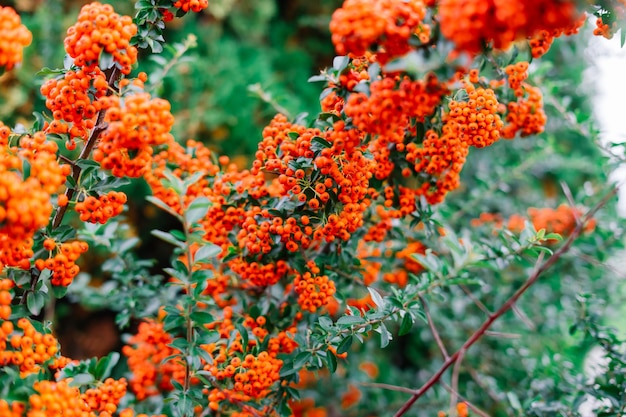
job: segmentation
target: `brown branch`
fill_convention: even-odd
[[[78,158],[79,160],[86,159],[90,156],[92,151],[96,144],[99,137],[106,129],[107,125],[103,122],[107,111],[103,108],[98,114],[95,125]],[[68,207],[68,205],[58,207],[52,222],[52,227],[55,228],[59,227],[63,219]],[[113,86],[121,74],[117,67],[113,67],[108,80],[109,86]],[[72,177],[77,183],[82,170],[77,164],[72,164]],[[68,198],[68,202],[72,198],[75,192],[74,188],[67,188],[65,194]],[[108,90],[107,96],[113,94],[113,90]]]
[[[77,160],[86,159],[90,156],[93,149],[94,148],[101,133],[105,131],[107,126],[104,121],[106,110],[102,109],[98,113],[94,127],[82,150]],[[34,292],[37,285],[40,273],[36,268],[32,268],[31,273],[30,288],[25,290],[20,300],[21,305],[26,304],[27,296],[29,292]],[[57,207],[52,223],[52,229],[58,228],[61,224],[68,208],[69,204]],[[72,178],[77,184],[82,170],[74,161],[70,161],[67,157],[60,155],[60,159],[70,164],[72,168]],[[120,70],[115,65],[112,69],[105,72],[108,76],[108,83],[111,88],[115,83],[119,78],[121,74]],[[65,192],[69,202],[72,199],[76,190],[73,188],[68,187]],[[110,96],[116,89],[110,88],[107,92],[107,96]]]
[[[421,302],[432,334],[445,360],[449,360],[449,355],[437,330],[435,326],[427,304],[423,296],[419,294],[419,298]]]
[[[562,246],[553,253],[546,261],[539,265],[522,286],[493,314],[488,317],[483,323],[466,341],[459,350],[449,357],[435,374],[415,392],[412,396],[394,415],[394,417],[399,417],[404,415],[420,397],[422,397],[431,387],[437,383],[450,366],[456,363],[457,359],[475,343],[481,338],[494,322],[507,312],[530,287],[535,284],[541,275],[555,264],[564,254],[568,252],[571,246],[582,233],[585,225],[594,215],[600,209],[607,204],[609,200],[615,196],[620,187],[615,187],[593,208],[587,212]]]
[[[454,412],[455,406],[458,400],[458,385],[460,369],[460,366],[463,360],[465,354],[465,350],[461,350],[461,352],[458,357],[455,363],[453,370],[451,381],[452,394],[450,400],[450,410],[453,411],[453,415],[455,416],[458,414]]]
[[[476,306],[488,316],[492,315],[492,313],[478,298],[474,296],[470,289],[465,285],[460,283],[460,287],[465,293],[474,303]]]
[[[457,396],[461,401],[465,402],[472,411],[476,414],[481,417],[491,417],[487,413],[476,406],[472,403],[466,398],[459,393],[457,392],[451,387],[443,381],[439,381],[440,385],[441,385],[450,393]]]

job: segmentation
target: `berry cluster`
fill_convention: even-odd
[[[78,241],[63,243],[59,245],[51,238],[44,239],[44,249],[48,250],[50,255],[47,259],[36,259],[35,264],[36,268],[42,271],[45,269],[52,271],[51,284],[59,286],[69,286],[80,271],[79,266],[75,264],[79,257],[88,250],[88,246],[86,242]],[[57,253],[52,257],[53,251]]]
[[[117,410],[119,402],[126,393],[127,387],[127,383],[125,379],[116,380],[112,378],[107,378],[103,383],[94,388],[87,389],[81,396],[81,397],[87,404],[92,411],[99,411],[99,417],[111,417]]]
[[[111,191],[109,193],[101,195],[97,198],[93,196],[86,197],[83,201],[76,203],[75,208],[76,211],[79,215],[81,220],[87,222],[105,224],[109,219],[122,213],[125,204],[127,200],[127,196],[122,192]]]
[[[87,139],[89,130],[94,127],[96,114],[101,110],[103,102],[98,99],[107,95],[108,85],[104,74],[98,67],[89,72],[84,69],[69,71],[60,79],[53,78],[45,82],[39,91],[46,97],[46,107],[53,112],[52,115],[55,120],[48,125],[47,132],[54,133],[69,134],[71,141],[75,138]]]
[[[173,389],[172,380],[183,381],[185,369],[183,364],[172,359],[163,361],[175,353],[174,349],[169,346],[173,339],[171,335],[164,331],[162,322],[146,321],[139,325],[138,332],[129,339],[128,345],[124,346],[122,352],[128,359],[128,366],[133,375],[130,381],[130,387],[139,401],[163,391],[169,391]]]
[[[208,0],[177,0],[173,2],[173,7],[177,8],[185,12],[191,11],[196,13],[200,12],[208,7]]]
[[[110,96],[101,100],[106,100],[108,109],[105,119],[109,124],[106,130],[102,133],[98,146],[93,155],[95,161],[100,162],[103,169],[111,170],[112,174],[119,177],[139,177],[148,169],[152,158],[153,146],[172,142],[173,138],[170,132],[174,119],[170,111],[170,103],[164,99],[152,98],[148,93],[142,92],[128,95],[128,97]]]
[[[430,35],[430,27],[423,22],[426,15],[426,8],[421,0],[404,1],[400,0],[346,0],[341,8],[337,9],[333,14],[330,26],[332,40],[338,54],[356,57],[363,56],[369,51],[376,53],[379,62],[384,63],[391,58],[406,54],[411,48],[409,42],[413,37],[423,44],[429,43]]]
[[[449,106],[450,111],[446,123],[459,134],[459,139],[469,146],[480,148],[491,145],[499,139],[503,124],[498,114],[498,100],[493,90],[480,88],[475,89],[469,82],[466,86],[468,97],[468,101],[450,101]]]
[[[457,50],[475,54],[481,51],[484,45],[492,45],[494,48],[504,50],[509,48],[513,42],[535,36],[540,31],[567,31],[579,22],[581,14],[577,9],[576,1],[532,0],[514,1],[492,0],[440,0],[439,5],[439,14],[441,31],[444,36],[455,43]]]
[[[30,374],[39,372],[42,365],[50,362],[58,354],[58,342],[54,336],[50,334],[43,334],[37,331],[31,322],[27,318],[22,318],[17,321],[17,327],[21,332],[17,331],[11,321],[3,321],[0,327],[0,366],[14,366],[18,368],[22,376],[24,377]]]
[[[304,311],[314,312],[319,308],[326,305],[332,297],[336,291],[334,282],[325,275],[320,275],[320,269],[311,260],[307,265],[309,271],[302,274],[296,274],[294,281],[294,286],[295,290],[298,295],[298,303]]]
[[[130,45],[131,38],[137,33],[137,27],[133,24],[131,16],[121,16],[115,12],[112,6],[94,2],[83,6],[79,14],[77,23],[69,28],[64,43],[66,51],[74,60],[75,65],[83,68],[90,72],[99,66],[100,60],[103,52],[111,55],[123,74],[130,74],[131,66],[137,61],[137,48]]]
[[[24,270],[30,267],[29,259],[33,256],[32,248],[34,232],[48,224],[52,208],[50,197],[65,181],[65,177],[69,172],[69,166],[60,166],[56,159],[57,146],[55,142],[47,141],[44,132],[38,132],[31,136],[21,137],[21,149],[14,147],[9,148],[7,128],[0,124],[0,232],[4,238],[0,240],[0,266],[18,266]],[[24,160],[30,164],[30,175],[24,179]]]
[[[0,6],[0,69],[10,70],[16,65],[22,62],[23,56],[23,49],[32,42],[32,35],[25,26],[21,24],[21,20],[18,14],[10,7],[4,7]]]

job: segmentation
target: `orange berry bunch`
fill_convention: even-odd
[[[21,63],[23,58],[23,48],[29,45],[32,41],[32,35],[25,26],[21,24],[21,20],[18,14],[10,7],[4,7],[0,6],[0,69],[11,70],[17,64]]]
[[[547,117],[543,109],[543,97],[539,88],[523,83],[519,90],[515,91],[518,96],[518,100],[507,103],[507,111],[505,119],[506,123],[502,129],[502,137],[509,139],[513,139],[519,131],[522,137],[537,134],[543,132],[547,121]]]
[[[429,75],[425,81],[420,80],[414,81],[406,77],[400,80],[395,77],[387,76],[380,80],[373,81],[370,85],[370,93],[369,97],[363,93],[351,94],[345,106],[345,112],[348,117],[352,117],[355,127],[364,132],[380,136],[377,147],[385,147],[389,143],[402,143],[411,121],[423,122],[425,118],[433,114],[436,108],[440,104],[442,97],[447,91],[438,81],[435,75]]]
[[[173,389],[172,380],[183,381],[185,373],[184,365],[172,359],[162,362],[166,358],[176,353],[169,345],[173,340],[172,336],[163,329],[163,324],[152,321],[144,321],[139,325],[137,333],[130,338],[127,345],[123,347],[122,353],[128,358],[128,366],[133,376],[130,381],[130,385],[138,400],[142,400],[150,396],[158,395],[161,391],[169,391]]]
[[[237,258],[232,261],[229,264],[230,269],[241,277],[246,282],[258,287],[265,287],[273,285],[277,283],[286,275],[289,270],[288,264],[284,260],[279,260],[274,263],[267,264],[263,264],[256,262],[249,263],[240,258]]]
[[[77,23],[69,28],[64,43],[66,51],[73,59],[76,66],[86,68],[90,72],[98,66],[102,53],[105,52],[111,55],[123,74],[130,74],[132,65],[137,61],[137,48],[130,45],[131,38],[137,33],[137,29],[130,16],[121,16],[115,12],[111,5],[94,2],[81,7]]]
[[[52,271],[51,284],[59,286],[69,286],[80,271],[79,266],[75,264],[79,257],[88,250],[88,246],[86,242],[78,241],[62,243],[60,245],[51,238],[45,238],[43,245],[44,249],[49,251],[50,256],[46,259],[36,259],[35,266],[41,271],[47,269]],[[57,253],[52,257],[53,251]]]
[[[23,417],[25,409],[25,405],[23,403],[15,401],[10,404],[5,400],[0,399],[0,415],[4,417]]]
[[[423,181],[420,187],[416,191],[418,195],[423,195],[430,204],[437,204],[443,201],[447,193],[457,188],[460,184],[459,175],[465,162],[469,149],[466,142],[461,139],[461,135],[458,131],[458,123],[444,123],[441,135],[433,130],[427,131],[421,146],[412,142],[406,145],[407,152],[406,160],[413,165],[415,172],[427,174],[430,179]]]
[[[8,320],[11,314],[12,308],[11,310],[12,296],[10,290],[12,289],[14,284],[12,280],[8,279],[0,279],[0,320]]]
[[[309,261],[307,264],[308,271],[302,274],[296,274],[294,281],[294,286],[295,290],[298,295],[298,303],[303,310],[313,313],[319,308],[327,304],[336,291],[334,282],[325,275],[320,275],[320,269],[315,265],[313,261]]]
[[[33,388],[37,393],[31,395],[28,402],[29,408],[28,417],[59,416],[88,417],[95,417],[95,415],[82,397],[79,388],[70,386],[72,379],[70,378],[56,382],[48,381],[38,381],[33,384]]]
[[[0,144],[0,267],[9,266],[18,266],[23,269],[28,269],[30,265],[29,258],[33,256],[32,247],[32,237],[37,230],[48,224],[52,208],[50,201],[50,193],[54,192],[65,180],[66,168],[62,168],[56,161],[55,152],[58,146],[53,142],[47,142],[43,133],[39,132],[32,137],[22,137],[22,151],[15,148],[9,149],[6,144]],[[31,165],[31,174],[28,178],[24,179],[22,158],[26,159]],[[4,136],[5,129],[1,127],[0,135]]]
[[[459,139],[463,141],[468,146],[473,146],[479,148],[491,145],[499,139],[503,124],[498,113],[498,99],[492,89],[475,88],[468,83],[466,90],[468,94],[468,101],[450,101],[449,106],[450,110],[446,124],[452,125],[457,125],[453,128],[459,135]]]
[[[99,417],[110,417],[117,411],[118,405],[121,399],[126,393],[127,387],[127,383],[125,379],[116,380],[112,378],[107,378],[103,383],[94,388],[87,389],[81,396],[92,411],[99,411]]]
[[[549,31],[550,30],[541,30],[531,37],[529,41],[529,45],[531,49],[532,58],[538,58],[544,55],[548,51],[554,40],[554,39],[563,35],[567,36],[571,36],[578,33],[583,24],[584,24],[587,16],[583,14],[576,20],[569,25]]]
[[[430,38],[430,27],[423,22],[426,15],[426,8],[422,0],[346,0],[341,8],[337,9],[333,14],[330,26],[333,43],[339,55],[349,55],[353,57],[364,56],[368,50],[377,54],[377,61],[384,63],[395,57],[404,55],[412,49],[409,40],[413,37],[417,38],[421,43],[427,43]]]
[[[109,193],[101,195],[97,198],[93,196],[86,197],[83,201],[76,203],[75,210],[79,214],[81,221],[104,224],[111,218],[122,213],[125,204],[127,200],[126,194],[122,192],[111,191]]]
[[[103,102],[97,99],[107,96],[108,86],[104,73],[99,68],[95,68],[90,72],[85,69],[81,69],[74,71],[69,71],[60,79],[51,79],[45,82],[39,91],[46,97],[46,107],[53,112],[54,121],[49,124],[47,129],[48,133],[68,133],[71,141],[75,138],[87,139],[89,131],[94,127],[96,114],[103,108]]]
[[[547,233],[556,233],[565,236],[569,235],[573,231],[577,224],[577,219],[582,216],[581,210],[563,204],[555,209],[549,208],[528,208],[528,214],[535,230],[545,229]],[[519,215],[514,215],[510,217],[507,228],[515,232],[520,232],[524,227],[524,218]],[[595,221],[589,221],[585,227],[585,232],[589,232],[595,230]]]
[[[217,374],[216,378],[218,382],[229,380],[233,381],[232,388],[227,388],[222,390],[216,389],[209,392],[209,407],[214,410],[218,408],[221,400],[227,399],[235,401],[249,401],[253,399],[258,399],[266,397],[271,392],[270,388],[279,380],[279,374],[283,361],[271,355],[267,351],[262,351],[256,356],[248,353],[242,361],[238,356],[231,359],[225,369]],[[222,394],[218,394],[221,390]]]
[[[122,98],[115,96],[108,97],[109,104],[105,119],[108,124],[107,129],[102,133],[98,146],[93,155],[95,160],[101,163],[103,169],[111,170],[113,175],[120,177],[139,177],[149,168],[153,152],[153,146],[164,144],[174,141],[170,131],[175,121],[170,111],[171,106],[168,101],[158,98],[151,98],[150,94],[142,92]]]
[[[618,0],[607,9],[603,10],[604,13],[597,18],[595,23],[596,27],[592,33],[596,36],[601,36],[607,39],[612,39],[612,38],[618,29],[618,21],[621,21],[626,15],[626,2],[623,0]],[[603,5],[605,9],[607,5]]]
[[[22,330],[21,334],[15,331],[13,323],[8,321],[3,322],[0,328],[5,337],[0,337],[0,366],[7,366],[12,365],[18,367],[23,377],[29,374],[39,372],[40,366],[48,362],[56,356],[58,352],[58,341],[52,334],[43,334],[37,331],[31,322],[25,318],[20,318],[17,323],[17,327]],[[10,346],[11,350],[7,350]]]
[[[579,21],[581,13],[577,9],[577,2],[570,0],[523,0],[519,1],[497,0],[440,0],[439,5],[439,15],[441,31],[444,36],[454,42],[458,51],[463,51],[472,54],[479,53],[485,44],[491,44],[494,48],[504,50],[509,48],[513,42],[533,36],[543,29],[549,32],[556,30],[566,30],[574,25]]]
[[[524,95],[523,86],[524,82],[528,77],[528,71],[529,63],[525,61],[522,61],[515,64],[508,65],[505,69],[505,72],[507,76],[508,87],[513,90],[515,95],[519,97]]]
[[[208,0],[178,0],[173,3],[173,7],[177,8],[185,12],[191,11],[198,13],[207,8],[208,6]]]

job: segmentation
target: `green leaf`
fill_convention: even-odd
[[[295,369],[293,365],[293,363],[287,362],[288,363],[284,363],[280,370],[279,375],[282,378],[295,374],[300,369]]]
[[[350,347],[351,347],[353,342],[353,338],[352,336],[348,336],[340,342],[336,350],[338,354],[342,354],[349,351]]]
[[[344,328],[354,326],[352,325],[357,325],[362,324],[366,322],[364,318],[359,316],[342,316],[337,320],[336,324],[339,326]]]
[[[42,292],[36,291],[38,292],[29,292],[27,296],[27,307],[30,313],[34,315],[39,315],[42,309],[45,304],[45,297]]]
[[[200,197],[192,201],[185,211],[184,216],[186,221],[189,226],[196,223],[204,217],[205,217],[209,207],[211,206],[211,202],[205,197]]]
[[[189,345],[188,341],[184,338],[180,337],[179,338],[175,338],[168,346],[172,347],[172,348],[181,352],[182,353],[184,353],[187,349]]]
[[[196,324],[201,325],[202,325],[214,322],[214,318],[210,313],[202,311],[197,311],[191,313],[190,317]]]
[[[222,252],[222,248],[215,244],[208,242],[201,247],[196,252],[194,256],[194,263],[200,263],[216,257]]]
[[[322,316],[318,318],[318,320],[320,327],[324,330],[329,331],[333,328],[333,323],[332,319],[326,316]]]
[[[158,230],[153,230],[152,229],[151,234],[160,239],[164,241],[180,248],[185,248],[185,243],[177,239],[170,233]]]
[[[403,318],[400,327],[399,332],[400,337],[409,333],[411,329],[413,324],[413,320],[411,314],[406,313]]]
[[[333,69],[337,71],[338,72],[342,72],[348,65],[351,59],[347,56],[336,56],[333,60]]]
[[[373,288],[368,286],[368,290],[374,303],[381,309],[385,308],[385,302],[383,298],[379,292]]]
[[[161,200],[153,196],[147,196],[146,199],[148,201],[165,211],[177,218],[180,218],[180,215],[164,202]]]
[[[105,380],[106,378],[110,376],[111,372],[118,362],[120,358],[120,354],[117,352],[111,352],[110,354],[104,357],[99,360],[96,366],[95,373],[95,378],[101,381]]]
[[[337,368],[337,359],[335,355],[332,351],[328,350],[326,352],[326,362],[329,370],[331,374],[335,372]]]
[[[393,338],[391,333],[389,332],[384,323],[380,323],[379,327],[375,330],[380,333],[381,337],[381,341],[380,348],[384,348],[388,346],[390,341]]]
[[[236,328],[240,334],[242,338],[242,346],[245,352],[247,348],[249,341],[249,335],[247,329],[239,322],[238,322],[234,324]]]
[[[73,387],[81,386],[83,385],[87,385],[93,383],[95,380],[94,376],[88,373],[82,373],[72,376],[72,380],[69,385]]]
[[[305,352],[300,352],[295,358],[293,364],[294,369],[299,369],[305,366],[310,360],[312,356],[311,352],[307,351],[303,351]]]

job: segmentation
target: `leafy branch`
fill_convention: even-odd
[[[398,417],[402,416],[411,408],[413,404],[438,382],[445,372],[458,361],[463,354],[474,344],[483,337],[491,325],[515,305],[517,301],[531,286],[537,282],[541,275],[553,266],[562,256],[568,252],[573,244],[583,232],[586,224],[592,219],[596,212],[606,205],[610,199],[617,194],[619,187],[615,187],[594,207],[587,212],[560,248],[555,251],[545,262],[542,263],[543,254],[539,259],[535,270],[525,282],[499,309],[489,316],[477,330],[463,343],[462,347],[453,354],[445,361],[437,372],[418,389],[416,389],[411,397],[393,416]]]

